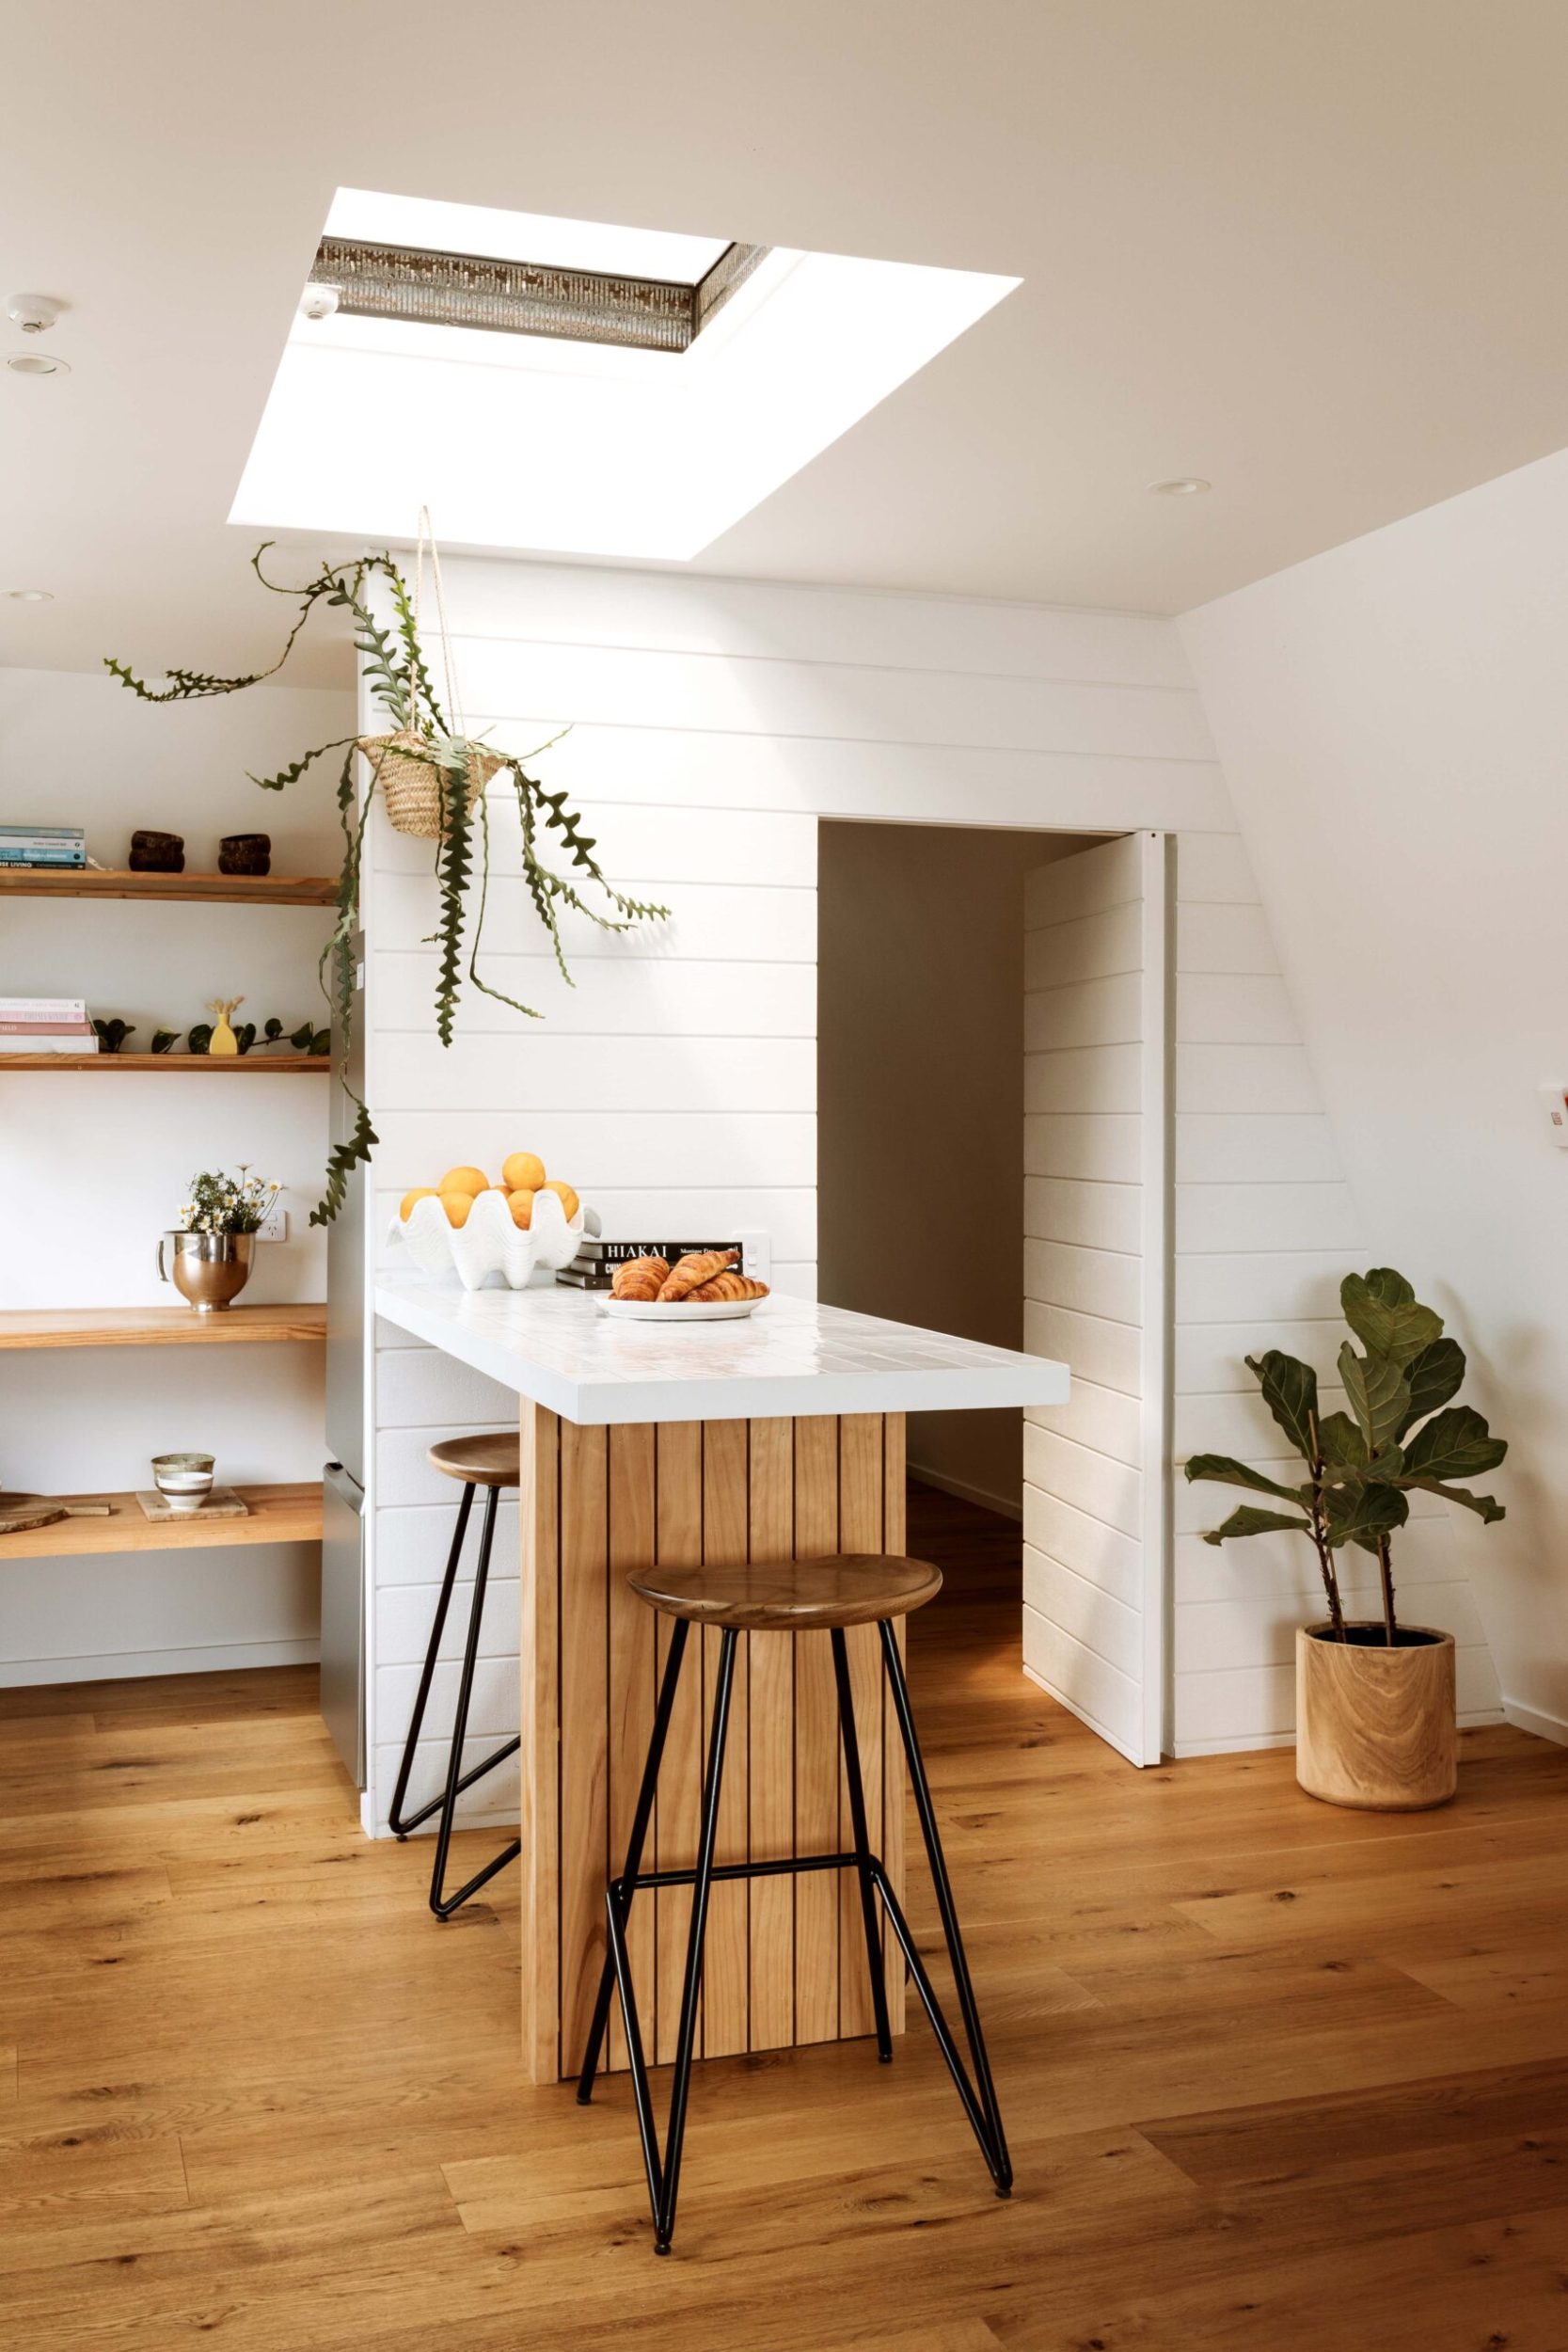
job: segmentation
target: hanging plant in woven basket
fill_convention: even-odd
[[[353,1017],[352,938],[358,922],[359,879],[365,832],[377,791],[395,829],[432,841],[439,899],[435,1016],[441,1044],[450,1046],[463,980],[531,1019],[541,1014],[485,982],[479,968],[490,870],[488,785],[506,774],[520,818],[523,876],[534,912],[546,927],[562,977],[571,982],[560,932],[561,913],[574,912],[614,932],[668,916],[668,908],[630,898],[612,887],[593,854],[594,845],[562,790],[548,794],[524,767],[561,738],[516,755],[466,735],[456,691],[438,560],[423,511],[413,589],[388,552],[326,565],[300,588],[274,581],[261,570],[271,541],[258,548],[251,564],[264,588],[295,600],[299,609],[279,657],[266,670],[230,678],[175,668],[155,687],[110,657],[104,664],[138,699],[166,704],[234,693],[277,675],[317,605],[349,610],[365,683],[390,723],[385,735],[343,738],[313,748],[275,774],[249,778],[263,789],[281,791],[328,753],[343,753],[336,799],[344,840],[333,929],[319,963],[323,987],[334,1012],[340,1072],[346,1071]],[[377,1141],[367,1107],[341,1077],[356,1111],[351,1136],[329,1152],[324,1195],[309,1222],[325,1225],[339,1214],[354,1167],[370,1161]],[[446,699],[437,699],[421,644],[420,612],[427,548],[436,597]],[[374,580],[384,580],[393,609],[390,628],[380,627],[368,602]],[[538,852],[551,834],[569,870],[557,872]],[[466,966],[463,949],[470,893],[477,889]],[[367,788],[356,791],[355,757],[366,763]],[[595,887],[607,905],[587,900],[578,885]]]

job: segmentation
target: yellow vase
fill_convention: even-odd
[[[217,1000],[208,1006],[207,1009],[215,1016],[208,1048],[210,1057],[235,1057],[239,1051],[238,1041],[229,1017],[245,999],[240,997],[232,1000]]]

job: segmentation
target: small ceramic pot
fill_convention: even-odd
[[[214,1457],[211,1454],[192,1453],[175,1453],[153,1457],[150,1465],[156,1488],[172,1509],[178,1512],[196,1512],[208,1500],[214,1485]]]
[[[159,1236],[156,1261],[161,1279],[170,1280],[199,1314],[225,1310],[244,1288],[251,1270],[256,1234],[218,1234],[173,1230]],[[166,1246],[172,1245],[173,1268],[171,1273],[165,1262]]]

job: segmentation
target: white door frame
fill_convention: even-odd
[[[1143,1697],[1141,1765],[1159,1764],[1171,1749],[1173,1510],[1171,1487],[1174,1329],[1173,1209],[1174,1192],[1172,997],[1170,979],[1174,942],[1174,861],[1172,834],[1146,831],[1142,842],[1142,968],[1141,1148],[1143,1298],[1142,1340]]]

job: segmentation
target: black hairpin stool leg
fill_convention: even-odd
[[[879,2058],[883,2063],[892,2063],[893,2047],[873,1867],[874,1858],[870,1846],[846,1638],[842,1628],[833,1628],[831,1633],[851,1826],[868,1960]]]
[[[673,2239],[703,1971],[706,1924],[713,1880],[723,1764],[738,1633],[727,1626],[721,1632],[704,1795],[699,1851],[694,1871],[654,1872],[640,1881],[633,1866],[610,1890],[608,1915],[613,1974],[620,1995],[635,2103],[655,2230],[655,2253],[668,2255]],[[626,1916],[639,1884],[691,1883],[692,1902],[669,2118],[661,2157],[625,1935]],[[665,1737],[687,1624],[677,1619],[631,1841],[640,1851]],[[602,1981],[578,2097],[588,2097],[603,2033],[608,2000]]]
[[[973,2089],[895,1896],[878,1865],[876,1877],[887,1912],[1000,2196],[1009,2196],[1013,2176],[978,2013],[895,1630],[890,1620],[879,1621],[885,1671],[896,1712],[974,2076]]]
[[[430,1909],[438,1919],[445,1920],[521,1851],[521,1838],[515,1839],[451,1896],[442,1894],[458,1796],[464,1788],[520,1748],[520,1736],[512,1738],[477,1767],[464,1775],[462,1762],[490,1564],[499,1488],[492,1486],[487,1489],[474,1591],[454,1721],[447,1783],[439,1806],[440,1816],[431,1883]]]
[[[439,1805],[438,1798],[412,1817],[404,1818],[402,1810],[416,1754],[471,1509],[474,1486],[464,1484],[456,1523],[389,1810],[388,1825],[401,1841]]]
[[[624,1871],[606,1890],[610,1920],[609,1947],[593,2014],[577,2095],[580,2104],[590,2103],[618,1974],[618,1955],[624,1953],[626,1927],[656,1798],[657,1782],[689,1629],[686,1619],[673,1619],[651,1739],[629,1836]]]

